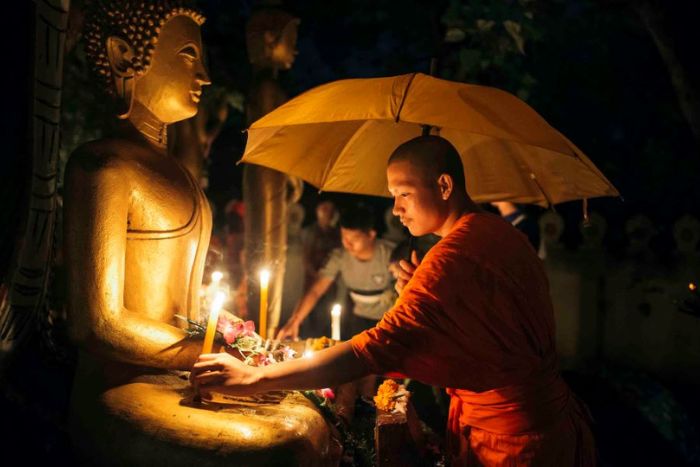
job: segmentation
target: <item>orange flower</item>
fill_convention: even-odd
[[[329,338],[323,335],[322,337],[314,339],[312,342],[311,349],[314,351],[318,351],[330,347],[334,345],[334,340]]]
[[[395,396],[400,386],[393,380],[387,378],[380,386],[374,398],[375,405],[378,409],[390,412],[394,409],[396,403]]]

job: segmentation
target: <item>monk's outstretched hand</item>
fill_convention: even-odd
[[[403,259],[399,261],[399,269],[397,279],[395,286],[395,290],[400,294],[404,287],[413,276],[414,273],[420,262],[418,259],[417,254],[414,249],[411,253],[411,263]]]
[[[245,364],[233,356],[226,353],[216,353],[214,354],[204,354],[200,355],[191,372],[190,381],[198,390],[202,398],[211,399],[211,392],[240,396],[253,394],[257,392],[254,386],[260,369]]]

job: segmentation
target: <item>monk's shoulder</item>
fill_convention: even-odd
[[[473,269],[492,269],[495,263],[499,263],[499,257],[503,255],[503,249],[510,249],[505,245],[512,242],[512,226],[498,216],[487,213],[479,213],[460,220],[458,225],[446,236],[430,250],[431,261],[435,270],[447,275],[459,275]]]
[[[426,270],[423,276],[426,281],[432,283],[436,283],[445,280],[451,281],[463,274],[468,270],[475,267],[476,258],[470,254],[470,250],[465,242],[465,237],[459,236],[446,236],[430,249],[423,260],[424,269]]]
[[[479,213],[471,216],[467,219],[463,220],[453,233],[452,241],[461,244],[469,255],[482,258],[497,257],[507,251],[520,248],[522,243],[521,234],[508,222],[499,216],[489,213]]]

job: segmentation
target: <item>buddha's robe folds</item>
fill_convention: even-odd
[[[482,213],[471,213],[461,217],[450,232],[430,250],[400,295],[395,305],[374,328],[357,335],[350,341],[355,354],[364,361],[371,371],[380,374],[398,373],[435,386],[445,387],[451,398],[447,433],[448,455],[453,465],[556,466],[593,465],[595,461],[594,443],[588,424],[587,411],[557,373],[554,337],[554,321],[548,283],[543,267],[527,238],[498,216]]]

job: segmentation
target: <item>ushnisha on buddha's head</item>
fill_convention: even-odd
[[[108,95],[114,98],[119,118],[128,119],[132,113],[146,110],[162,123],[170,123],[186,119],[196,114],[203,86],[211,83],[203,63],[203,54],[200,27],[205,20],[201,13],[189,7],[181,0],[94,0],[88,13],[86,24],[87,56]]]
[[[274,8],[264,8],[253,13],[247,23],[246,28],[246,40],[249,62],[255,67],[262,69],[286,70],[291,68],[297,54],[296,48],[298,28],[300,19],[280,9]]]

